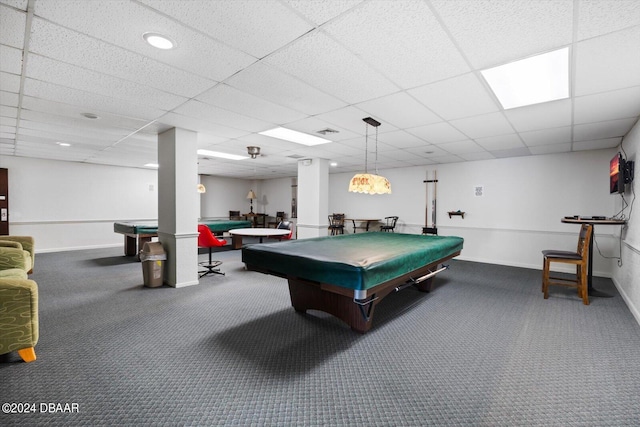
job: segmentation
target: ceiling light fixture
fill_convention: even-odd
[[[93,113],[82,113],[81,115],[86,118],[91,119],[99,119],[99,116]]]
[[[247,149],[248,153],[252,159],[256,159],[260,154],[260,147],[256,146],[247,146]]]
[[[147,43],[156,48],[164,50],[168,50],[175,47],[175,43],[169,38],[163,35],[156,33],[148,32],[143,34],[143,37]]]
[[[147,167],[154,168],[159,168],[159,165],[156,163],[148,163],[143,166]]]
[[[70,143],[62,142],[56,142],[56,144],[62,147],[70,147],[71,145]]]
[[[227,159],[232,160],[239,160],[248,159],[248,157],[246,156],[237,155],[231,154],[215,151],[200,149],[198,151],[197,149],[197,154],[201,156],[207,156]]]
[[[259,132],[259,134],[296,143],[308,146],[313,146],[333,142],[333,141],[301,132],[281,127],[277,127],[266,131]]]
[[[552,101],[569,97],[569,47],[481,71],[482,74],[504,109],[508,109]]]
[[[377,154],[378,128],[381,123],[371,117],[363,118],[363,121],[366,123],[365,128],[365,174],[357,174],[351,179],[348,190],[350,192],[370,194],[391,194],[391,188],[390,183],[387,178],[378,175],[377,166]],[[368,126],[370,125],[376,128],[376,143],[375,174],[368,174]]]

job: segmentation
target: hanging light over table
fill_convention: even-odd
[[[381,123],[371,117],[363,118],[365,124],[365,173],[354,175],[350,182],[348,191],[352,192],[370,194],[391,194],[391,189],[390,183],[386,177],[378,175],[377,166],[377,151],[378,127]],[[376,128],[376,145],[375,174],[368,174],[368,126],[370,125]]]

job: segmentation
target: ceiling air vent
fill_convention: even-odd
[[[339,131],[330,128],[326,128],[318,131],[316,132],[323,135],[325,135],[333,133],[339,133]]]

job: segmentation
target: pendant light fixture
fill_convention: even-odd
[[[391,189],[390,183],[386,177],[378,175],[377,166],[377,154],[378,128],[381,123],[371,117],[362,118],[365,123],[365,174],[355,174],[350,182],[348,191],[352,192],[370,194],[391,194]],[[368,129],[370,125],[376,128],[375,170],[375,174],[368,174]]]

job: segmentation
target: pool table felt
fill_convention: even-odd
[[[132,222],[118,222],[114,223],[114,232],[126,234],[157,234],[158,228],[158,221]],[[231,229],[242,228],[247,228],[251,227],[251,222],[242,220],[204,220],[199,223],[205,224],[210,228],[213,233],[227,231]]]
[[[355,290],[365,290],[400,276],[458,252],[463,248],[463,239],[455,236],[433,236],[395,233],[372,232],[366,233],[332,236],[265,244],[247,245],[242,250],[242,260],[250,269],[265,270],[275,274],[287,277],[295,277],[315,282],[331,284]]]

